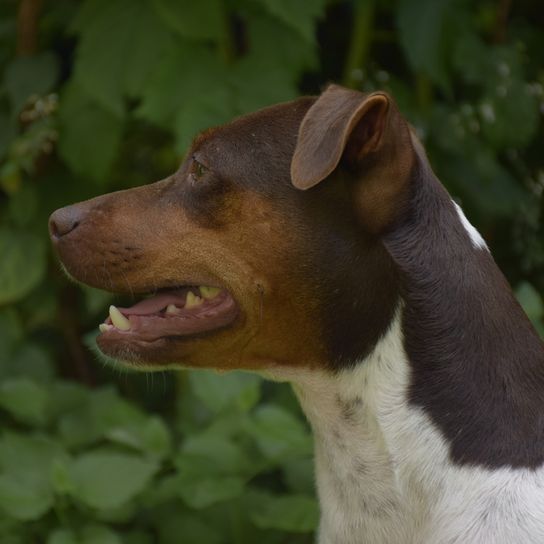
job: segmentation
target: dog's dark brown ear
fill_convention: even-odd
[[[341,163],[356,179],[353,196],[360,215],[369,230],[379,232],[393,220],[395,208],[407,191],[408,180],[414,160],[414,151],[409,128],[391,98],[386,93],[378,92],[368,95],[332,84],[322,94],[307,112],[300,126],[297,143],[291,165],[291,177],[293,185],[302,190],[310,189],[331,175]]]

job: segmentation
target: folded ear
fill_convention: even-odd
[[[345,167],[346,172],[354,177],[353,194],[354,203],[361,218],[369,230],[376,232],[383,230],[394,218],[395,207],[400,206],[408,191],[408,182],[414,160],[414,150],[408,125],[392,100],[386,93],[378,92],[368,95],[332,84],[322,94],[307,112],[300,126],[297,143],[291,165],[291,178],[294,186],[302,190],[310,189],[328,177],[341,166]]]

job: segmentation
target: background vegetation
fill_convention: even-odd
[[[533,321],[543,334],[544,246],[543,210],[544,14],[539,0],[384,0],[21,0],[0,2],[0,537],[2,544],[29,543],[66,544],[144,544],[311,543],[317,517],[311,462],[311,437],[288,388],[245,374],[184,373],[152,375],[123,374],[97,363],[91,350],[96,328],[106,314],[109,295],[69,284],[58,270],[47,241],[46,217],[57,207],[104,192],[157,180],[175,170],[196,131],[268,104],[319,91],[326,82],[335,81],[364,90],[389,89],[422,138],[437,172],[485,237]]]

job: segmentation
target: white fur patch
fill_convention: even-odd
[[[479,249],[488,249],[486,242],[478,231],[469,221],[465,215],[461,207],[454,201],[452,201],[455,207],[462,224],[469,236],[474,246]]]
[[[504,468],[493,470],[476,467],[454,465],[450,460],[447,441],[422,410],[409,404],[407,398],[410,369],[404,349],[399,315],[372,354],[353,369],[335,375],[323,371],[294,369],[276,372],[274,377],[291,381],[314,431],[317,481],[321,512],[319,544],[544,544],[544,470],[512,469]]]

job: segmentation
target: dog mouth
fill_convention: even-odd
[[[100,338],[115,340],[133,340],[149,342],[168,337],[186,337],[217,330],[230,325],[238,316],[238,306],[228,291],[217,287],[199,286],[186,286],[175,289],[163,290],[138,302],[130,307],[122,307],[110,306],[108,318],[98,327],[101,333]]]

